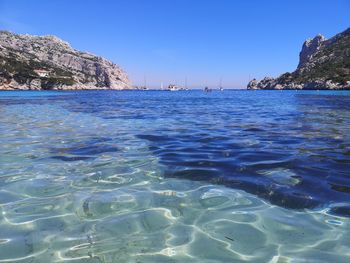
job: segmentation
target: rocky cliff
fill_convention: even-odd
[[[262,81],[258,81],[255,79],[251,80],[246,88],[251,89],[350,89],[350,27],[348,29],[327,40],[324,36],[318,35],[314,38],[305,41],[299,56],[299,64],[296,70],[291,73],[287,72],[276,78],[265,77]]]
[[[54,36],[44,36],[22,35],[15,34],[5,31],[0,31],[0,89],[7,90],[25,89],[36,90],[44,89],[47,90],[53,89],[57,90],[74,89],[130,89],[131,85],[127,75],[120,67],[105,59],[85,52],[81,52],[74,49],[66,42]]]

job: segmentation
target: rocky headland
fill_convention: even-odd
[[[248,89],[320,89],[326,89],[339,90],[350,89],[350,27],[348,29],[327,40],[323,35],[318,35],[312,39],[305,40],[299,55],[299,63],[297,68],[293,73],[287,72],[276,78],[266,77],[260,81],[254,79],[249,82],[247,86]]]
[[[86,52],[82,52],[74,49],[66,42],[54,36],[39,36],[15,34],[7,31],[0,31],[0,90],[61,90],[84,89],[131,89],[132,87],[127,75],[119,66],[105,59]]]

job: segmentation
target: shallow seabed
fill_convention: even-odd
[[[197,91],[171,93],[150,91],[138,92],[83,91],[75,92],[0,92],[0,262],[217,262],[350,262],[350,221],[349,217],[350,169],[349,163],[350,141],[350,92],[261,92],[231,91],[204,93]]]

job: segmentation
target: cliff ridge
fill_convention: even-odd
[[[131,89],[131,84],[127,75],[120,67],[104,58],[85,52],[83,52],[73,49],[69,43],[55,36],[50,35],[46,36],[37,36],[25,34],[24,35],[16,34],[6,31],[0,31],[0,89],[5,90],[48,90],[52,89],[57,90],[86,89]]]
[[[249,82],[247,86],[248,89],[350,89],[350,28],[342,32],[327,40],[324,36],[319,34],[312,39],[305,40],[299,55],[299,63],[297,68],[293,73],[288,72],[281,75],[277,78],[266,77],[260,81],[254,79]]]

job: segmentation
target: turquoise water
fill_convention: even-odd
[[[83,91],[79,92],[0,92],[0,262],[279,262],[350,262],[350,92],[304,91],[230,91],[206,93],[199,91],[166,92],[158,91]]]

